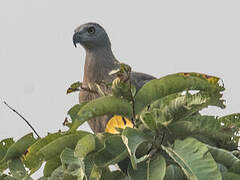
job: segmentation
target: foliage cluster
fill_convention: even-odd
[[[122,64],[119,69],[113,72],[117,77],[110,86],[112,94],[104,94],[101,90],[101,86],[97,85],[97,92],[104,96],[94,100],[73,106],[68,112],[72,122],[65,121],[65,125],[69,127],[69,131],[52,133],[43,138],[35,139],[31,133],[15,142],[12,138],[5,139],[0,142],[0,180],[16,180],[20,179],[31,180],[31,175],[37,171],[44,164],[44,170],[42,180],[54,179],[63,180],[125,180],[129,179],[134,180],[203,180],[210,179],[219,180],[240,179],[240,164],[238,146],[239,119],[240,114],[232,114],[221,117],[202,115],[199,111],[210,106],[225,107],[222,95],[224,88],[220,83],[220,78],[197,73],[179,73],[152,80],[145,84],[140,90],[136,91],[130,80],[131,67]],[[115,122],[104,133],[94,134],[76,129],[81,125],[92,118],[104,115],[115,115],[122,116],[116,121],[122,121],[123,125],[119,127]],[[67,92],[73,92],[81,88],[81,83],[74,83]],[[134,127],[127,125],[126,120],[133,122]],[[7,168],[10,174],[4,173]],[[109,168],[113,165],[118,168]]]

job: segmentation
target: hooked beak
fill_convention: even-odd
[[[73,43],[76,49],[78,42],[80,45],[81,39],[81,34],[79,32],[75,32],[73,36]]]

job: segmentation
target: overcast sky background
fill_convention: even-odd
[[[49,132],[55,132],[60,129],[64,129],[62,125],[68,109],[78,102],[78,94],[66,95],[66,90],[71,83],[82,79],[85,53],[83,48],[74,48],[72,41],[73,30],[81,24],[91,21],[100,23],[107,31],[112,42],[113,51],[118,59],[132,66],[133,70],[148,73],[158,77],[177,72],[200,72],[221,77],[224,81],[226,89],[225,94],[227,108],[223,110],[212,108],[203,112],[221,115],[240,111],[239,93],[240,29],[240,1],[236,0],[216,1],[210,0],[194,1],[190,0],[164,1],[141,1],[137,0],[125,1],[102,1],[60,0],[20,0],[0,0],[0,7],[0,89],[0,139],[11,137],[17,139],[32,131],[18,116],[7,108],[2,102],[6,101],[30,121],[40,135],[44,136]],[[87,124],[81,128],[87,128]]]

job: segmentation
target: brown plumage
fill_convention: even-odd
[[[82,45],[86,51],[86,55],[84,68],[83,87],[87,87],[91,86],[94,90],[94,85],[96,81],[111,82],[115,77],[108,74],[113,70],[118,68],[118,62],[114,56],[111,47],[110,39],[105,31],[99,24],[95,23],[88,23],[80,26],[76,29],[73,38],[73,42],[76,47],[77,42]],[[102,116],[104,117],[99,117],[88,121],[89,124],[94,133],[103,132],[110,117],[106,116]],[[135,72],[131,72],[131,81],[136,87],[138,89],[148,81],[154,79],[154,77],[146,74]],[[82,102],[91,100],[99,97],[99,94],[93,93],[83,90],[80,91],[79,99],[80,103]],[[104,86],[101,87],[105,92],[110,91]]]

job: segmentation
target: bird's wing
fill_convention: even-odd
[[[131,82],[136,88],[136,90],[138,90],[146,83],[151,80],[156,79],[155,77],[144,73],[136,72],[132,72],[131,75]]]

